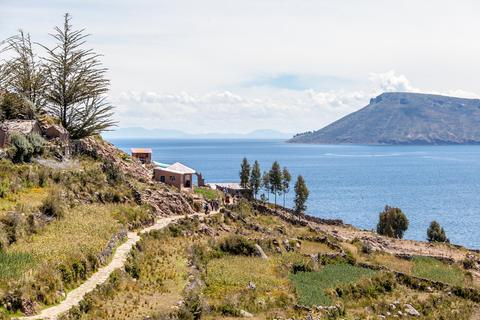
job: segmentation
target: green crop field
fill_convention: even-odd
[[[413,275],[424,278],[436,281],[439,281],[453,285],[460,286],[464,285],[465,279],[465,274],[458,266],[452,265],[448,265],[436,259],[427,257],[416,257],[412,260],[414,261],[413,270]]]
[[[31,255],[26,253],[8,253],[0,252],[0,279],[5,280],[17,277],[33,265],[34,261]]]
[[[298,297],[299,303],[306,306],[319,305],[323,306],[332,304],[331,298],[326,294],[325,290],[337,287],[337,286],[348,283],[357,281],[364,278],[372,277],[376,272],[372,270],[353,266],[345,264],[336,264],[334,265],[326,265],[322,270],[315,272],[301,272],[291,275],[290,278],[294,284]]]

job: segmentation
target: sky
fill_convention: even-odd
[[[227,133],[244,133],[259,129],[271,129],[292,133],[316,130],[368,104],[369,99],[385,91],[405,91],[434,93],[472,98],[479,98],[480,44],[478,40],[480,1],[408,0],[395,1],[375,0],[206,0],[200,1],[128,0],[0,0],[0,39],[4,39],[23,28],[36,41],[53,47],[50,35],[54,26],[62,24],[62,14],[71,13],[73,26],[92,34],[85,45],[102,54],[111,84],[109,100],[116,108],[115,117],[121,127],[136,127],[174,129],[192,133],[222,132]]]

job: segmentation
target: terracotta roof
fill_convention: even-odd
[[[37,122],[36,120],[9,120],[2,123],[0,128],[4,131],[13,132],[20,132],[24,134],[28,134],[32,132]]]
[[[178,162],[175,163],[165,168],[154,168],[156,169],[164,171],[171,172],[179,174],[195,174],[196,172],[195,170],[184,165]]]
[[[152,153],[152,149],[150,148],[131,148],[131,152],[134,153]]]

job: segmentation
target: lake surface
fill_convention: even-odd
[[[294,178],[301,173],[305,178],[310,191],[307,211],[312,215],[329,218],[339,218],[350,224],[366,229],[374,229],[378,220],[378,215],[385,205],[401,207],[409,219],[410,225],[404,238],[426,240],[426,230],[430,222],[435,219],[444,227],[451,242],[474,248],[480,248],[480,146],[343,146],[290,144],[275,140],[129,140],[111,139],[115,145],[127,152],[132,147],[149,147],[153,149],[153,160],[165,163],[181,162],[201,172],[208,182],[231,182],[239,180],[238,175],[241,160],[245,155],[250,161],[259,160],[263,170],[268,169],[275,160],[288,167],[293,175],[292,190],[287,198],[287,206],[292,206]]]

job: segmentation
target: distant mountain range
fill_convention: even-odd
[[[176,130],[156,129],[149,129],[141,127],[126,127],[122,128],[119,128],[113,131],[104,132],[102,135],[105,139],[123,139],[121,138],[130,139],[288,139],[292,137],[292,133],[286,133],[273,130],[256,130],[246,134],[224,133],[191,134]]]
[[[396,92],[397,93],[384,93],[375,98],[371,99],[369,105],[317,131],[295,135],[289,142],[298,143],[337,144],[469,144],[480,144],[480,100],[459,98],[438,95]]]

